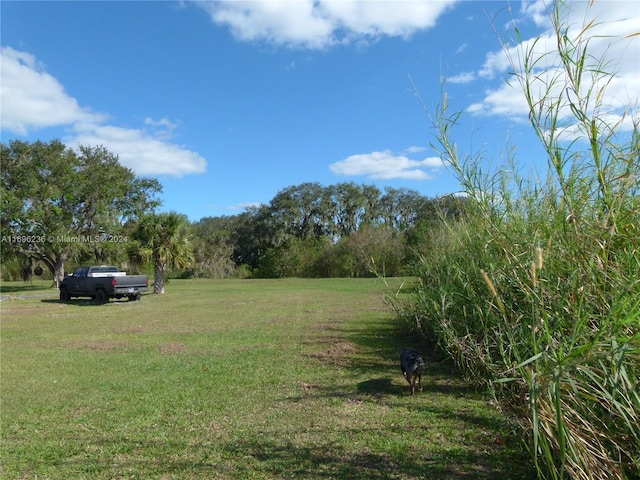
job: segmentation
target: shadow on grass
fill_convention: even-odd
[[[410,396],[410,388],[408,383],[394,383],[390,377],[383,377],[368,380],[358,383],[356,388],[359,393],[380,397],[389,395],[396,396]],[[427,395],[435,393],[460,397],[464,397],[476,394],[476,390],[470,385],[445,383],[440,382],[436,383],[430,382],[429,378],[433,379],[433,376],[430,377],[427,369],[427,373],[423,376],[423,391],[419,393],[416,387],[416,395]]]
[[[395,452],[379,452],[347,450],[330,442],[309,446],[300,445],[278,438],[236,438],[215,447],[194,447],[178,440],[159,442],[139,442],[132,448],[121,445],[119,441],[99,441],[95,444],[114,453],[111,457],[89,462],[87,458],[69,458],[56,460],[57,465],[75,475],[85,474],[87,478],[136,478],[139,473],[153,472],[152,478],[198,478],[207,479],[242,478],[350,479],[375,480],[398,479],[429,479],[438,480],[469,479],[514,479],[522,478],[503,471],[488,471],[485,466],[486,460],[480,455],[461,450],[438,451],[426,459],[422,456]],[[141,458],[138,453],[141,449],[145,452],[153,451],[155,456]],[[43,466],[33,465],[33,471],[39,471]],[[416,445],[417,452],[421,445]]]
[[[133,303],[137,303],[134,301],[130,301],[127,299],[111,299],[107,302],[102,304],[97,304],[94,299],[88,298],[75,298],[69,301],[63,302],[56,298],[48,298],[40,300],[42,303],[53,304],[62,304],[71,306],[76,307],[100,307],[107,308],[110,306],[115,306],[128,304]]]
[[[18,285],[12,285],[0,284],[0,294],[4,295],[7,294],[28,294],[36,292],[46,293],[48,288],[47,286],[30,284],[31,283],[25,283]],[[52,292],[57,292],[52,286],[48,289]]]
[[[456,452],[442,452],[425,461],[418,454],[414,457],[400,453],[376,453],[368,451],[355,452],[346,450],[329,443],[310,447],[274,440],[247,440],[233,443],[227,446],[228,452],[231,456],[242,455],[250,467],[253,462],[259,462],[261,470],[267,472],[275,478],[328,478],[380,480],[394,478],[410,479],[414,478],[443,479],[473,479],[492,478],[479,464],[474,462],[474,456]],[[459,468],[460,464],[470,466],[465,472]],[[499,478],[509,478],[507,475]]]
[[[357,385],[357,389],[358,393],[376,396],[393,395],[400,395],[403,389],[396,384],[393,383],[389,377],[383,377],[381,378],[376,378],[360,382]]]
[[[315,386],[299,398],[289,400],[302,400],[311,396],[347,398],[351,401],[363,400],[411,414],[417,413],[437,424],[456,425],[456,436],[461,433],[465,443],[438,457],[439,448],[424,444],[422,454],[413,458],[408,451],[394,458],[384,455],[380,457],[381,473],[372,473],[365,470],[352,471],[347,467],[342,471],[331,473],[338,478],[397,478],[434,478],[537,479],[530,457],[509,422],[492,409],[485,392],[464,380],[449,358],[405,333],[388,317],[381,317],[361,325],[350,324],[341,329],[342,335],[335,335],[351,342],[356,353],[341,361],[332,360],[332,364],[349,368],[355,378],[371,377],[356,384],[354,393],[353,386]],[[421,352],[426,364],[422,380],[423,391],[411,397],[408,384],[402,375],[399,362],[400,350],[410,346]],[[396,432],[381,428],[378,433],[383,437]],[[432,458],[424,459],[425,450]],[[425,433],[424,439],[431,437]]]
[[[388,318],[382,318],[376,321],[367,323],[366,328],[344,330],[344,336],[356,345],[360,354],[350,360],[350,367],[364,372],[373,372],[402,377],[400,366],[399,355],[403,348],[411,347],[419,351],[425,361],[425,368],[423,378],[423,383],[430,378],[456,378],[456,384],[449,387],[443,386],[441,388],[452,388],[452,393],[465,394],[477,393],[476,389],[472,384],[461,384],[461,378],[451,360],[436,349],[405,333]]]

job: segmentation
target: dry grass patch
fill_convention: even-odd
[[[317,343],[328,344],[328,348],[307,355],[309,357],[331,365],[345,368],[349,366],[350,362],[350,356],[356,354],[358,349],[352,342],[335,338],[328,340],[323,340]]]
[[[125,352],[139,348],[137,345],[130,342],[122,341],[111,341],[95,340],[93,341],[75,341],[67,343],[67,347],[69,348],[81,350],[88,350],[95,353],[120,352]]]
[[[177,354],[182,353],[186,351],[186,346],[179,342],[171,342],[164,344],[160,345],[159,350],[161,354]]]

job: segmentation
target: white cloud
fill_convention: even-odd
[[[548,28],[551,26],[549,12],[553,5],[549,0],[523,0],[521,7],[521,11],[525,17],[532,19],[536,25]]]
[[[254,211],[259,209],[265,204],[258,202],[241,202],[236,204],[230,205],[210,204],[206,206],[207,210],[213,211],[223,215],[230,214],[236,214],[240,212]]]
[[[455,53],[457,55],[461,53],[467,49],[468,48],[468,44],[467,43],[463,43],[460,47],[459,46]]]
[[[261,1],[247,2],[246,1],[200,2],[196,3],[207,10],[215,23],[228,25],[237,39],[246,41],[265,40],[278,44],[301,44],[314,48],[321,47],[324,41],[331,33],[332,28],[329,22],[316,13],[312,2],[286,1]]]
[[[428,157],[422,160],[413,160],[403,155],[398,155],[388,150],[382,151],[377,151],[365,154],[352,155],[341,161],[331,164],[330,168],[335,174],[349,176],[365,176],[371,179],[380,179],[385,180],[396,179],[427,180],[433,178],[433,173],[443,166],[442,161],[436,157]]]
[[[423,146],[411,146],[404,150],[408,153],[419,153],[423,152],[427,150],[427,147]]]
[[[206,160],[197,153],[180,146],[166,142],[140,129],[123,128],[114,126],[86,125],[77,128],[77,134],[65,140],[70,146],[86,145],[102,145],[112,152],[118,154],[120,163],[135,171],[138,175],[153,176],[161,174],[179,177],[189,174],[205,173],[207,164]]]
[[[444,0],[436,2],[414,0],[401,3],[395,0],[380,0],[373,2],[365,2],[358,0],[263,0],[253,1],[224,0],[215,2],[196,2],[196,4],[207,11],[214,23],[228,26],[236,38],[243,41],[265,41],[279,45],[317,49],[324,48],[335,44],[382,36],[395,36],[406,37],[420,30],[432,27],[439,16],[449,8],[456,0]]]
[[[150,117],[146,117],[144,120],[145,125],[149,125],[154,127],[158,127],[173,131],[178,125],[176,123],[172,122],[166,117],[159,120],[155,120]]]
[[[1,129],[23,136],[32,131],[47,127],[67,127],[73,133],[64,140],[69,146],[86,145],[101,145],[118,155],[121,163],[141,175],[170,175],[178,177],[188,174],[202,173],[206,171],[206,160],[197,153],[168,141],[177,125],[167,118],[157,120],[147,117],[144,122],[148,130],[125,128],[105,124],[109,116],[92,112],[89,108],[80,106],[75,98],[66,93],[59,81],[47,72],[32,54],[3,46],[0,52],[1,73],[0,102],[2,106]]]
[[[563,21],[568,27],[567,36],[575,42],[585,26],[594,18],[594,23],[586,34],[590,36],[586,66],[615,74],[603,90],[604,84],[597,84],[590,74],[585,75],[581,87],[581,95],[589,92],[607,92],[601,98],[600,115],[609,115],[617,119],[621,110],[629,106],[637,110],[640,97],[640,69],[637,64],[640,57],[640,38],[637,34],[640,23],[640,2],[607,2],[596,2],[590,7],[589,2],[570,2],[566,4]],[[540,100],[544,98],[558,98],[565,83],[565,74],[560,67],[562,63],[557,51],[557,39],[551,28],[547,11],[549,3],[542,0],[523,2],[522,14],[534,21],[537,25],[548,29],[537,37],[526,39],[503,50],[489,52],[482,67],[477,73],[477,77],[489,80],[503,76],[515,70],[522,73],[525,52],[530,52],[529,62],[533,65],[533,79],[530,85],[535,104],[541,105]],[[496,115],[526,118],[528,110],[524,95],[515,77],[510,77],[511,86],[504,84],[487,92],[482,100],[470,106],[467,110],[479,115]],[[463,83],[473,78],[467,72],[448,79],[454,83]],[[560,120],[568,120],[573,117],[568,103],[560,113]],[[608,62],[598,66],[592,63],[606,58]],[[622,123],[621,129],[628,129],[631,122]]]
[[[450,77],[446,78],[447,83],[460,84],[465,84],[470,83],[476,79],[476,74],[473,72],[463,72],[463,73]]]
[[[153,135],[156,139],[163,140],[168,140],[172,138],[176,129],[179,125],[165,117],[159,120],[155,120],[149,116],[144,119],[144,124],[152,129]]]
[[[516,121],[519,117],[526,118],[529,112],[528,107],[522,92],[510,85],[504,84],[499,89],[488,91],[481,102],[474,103],[467,108],[468,112],[481,116],[492,116],[494,115],[510,117]]]
[[[88,108],[80,107],[77,101],[66,93],[63,87],[54,77],[47,73],[42,65],[37,62],[35,56],[27,52],[17,51],[10,47],[1,47],[0,52],[0,104],[2,105],[1,128],[26,136],[29,130],[61,125],[68,125],[78,122],[90,122],[101,121],[105,116],[91,112]]]
[[[324,17],[330,19],[335,31],[336,27],[341,27],[357,35],[368,35],[372,36],[383,35],[404,37],[410,35],[416,31],[433,27],[437,19],[453,2],[449,1],[432,2],[428,1],[419,1],[399,2],[395,0],[386,0],[371,2],[364,2],[360,0],[329,1],[316,2],[318,11],[324,12]]]

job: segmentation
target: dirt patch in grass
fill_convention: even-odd
[[[70,342],[66,345],[70,348],[81,350],[89,350],[98,353],[111,353],[115,351],[124,352],[132,350],[136,348],[136,346],[130,342],[120,341],[103,341],[95,340],[97,341],[79,342]]]
[[[308,356],[326,363],[342,367],[347,367],[350,363],[349,356],[356,354],[358,350],[355,344],[346,340],[335,338],[327,342],[328,344],[328,348],[309,354]]]
[[[185,345],[179,342],[172,342],[160,345],[159,349],[160,353],[165,354],[176,354],[183,353],[186,349]]]
[[[325,331],[339,331],[341,322],[327,322],[323,323],[319,323],[314,325],[313,328],[314,330]]]
[[[153,331],[152,328],[148,327],[144,327],[142,325],[138,326],[132,326],[120,329],[115,329],[115,333],[123,334],[121,333],[128,334],[130,333],[135,334],[141,334],[148,333]]]

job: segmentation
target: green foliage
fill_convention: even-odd
[[[451,134],[460,114],[448,115],[445,102],[433,120],[438,136],[439,150],[471,197],[464,221],[448,222],[423,258],[420,287],[409,304],[397,305],[407,323],[446,350],[469,377],[492,388],[502,405],[521,419],[540,478],[637,478],[640,473],[640,260],[639,136],[637,119],[633,119],[630,134],[622,120],[610,124],[603,101],[606,87],[616,76],[605,69],[606,62],[586,53],[592,22],[587,22],[577,37],[570,37],[562,22],[562,5],[556,5],[552,17],[557,33],[559,70],[541,71],[542,58],[536,57],[534,44],[519,54],[524,63],[513,62],[514,73],[529,105],[531,123],[548,154],[548,175],[540,181],[520,177],[510,150],[509,167],[494,174],[483,171],[481,154],[460,158]]]
[[[408,272],[407,262],[415,262],[415,253],[421,235],[440,223],[442,218],[461,218],[466,207],[466,199],[452,196],[434,199],[427,198],[412,190],[387,188],[383,194],[374,186],[345,183],[324,187],[317,183],[306,183],[283,189],[266,205],[249,209],[241,214],[230,217],[205,218],[193,225],[197,257],[193,275],[214,276],[212,265],[222,266],[217,271],[229,276],[233,274],[229,261],[251,270],[256,277],[367,277],[375,274],[388,275],[403,275]]]
[[[32,143],[15,140],[1,146],[2,180],[1,186],[2,206],[1,232],[3,239],[17,238],[22,240],[2,242],[2,261],[14,259],[26,266],[29,257],[44,263],[52,274],[60,277],[64,272],[64,261],[88,258],[101,263],[121,256],[126,242],[109,240],[127,236],[126,225],[159,204],[155,197],[161,190],[160,184],[155,180],[136,177],[131,170],[120,165],[117,157],[102,147],[80,146],[75,152],[56,139],[46,144],[40,141]]]
[[[365,225],[349,236],[340,240],[334,250],[335,260],[332,267],[331,276],[340,277],[399,276],[405,274],[404,263],[404,246],[402,237],[392,229],[383,225],[377,226]]]
[[[401,237],[392,230],[384,226],[363,226],[355,232],[333,244],[327,237],[311,238],[304,240],[293,237],[288,239],[278,246],[267,250],[260,263],[258,275],[265,278],[302,277],[318,278],[335,277],[356,277],[363,278],[377,276],[398,276],[404,273],[404,248]]]
[[[190,225],[186,216],[173,212],[166,212],[162,213],[153,213],[140,218],[134,237],[138,244],[138,250],[134,249],[133,254],[151,260],[154,266],[154,294],[164,294],[167,269],[185,269],[192,266],[194,260],[192,246],[190,240]]]
[[[189,276],[212,278],[225,278],[232,277],[236,270],[236,265],[233,259],[233,246],[230,239],[229,222],[225,216],[221,218],[205,218],[191,225],[194,256],[193,268],[188,272]]]
[[[297,277],[318,278],[330,276],[328,266],[327,259],[332,247],[327,237],[302,239],[295,237],[290,237],[279,245],[268,249],[262,258],[256,275],[265,278],[274,278]]]
[[[320,236],[330,232],[331,220],[328,215],[328,196],[326,191],[320,184],[316,183],[304,183],[300,185],[287,187],[276,194],[269,204],[269,214],[273,222],[277,225],[284,235],[304,239]]]

